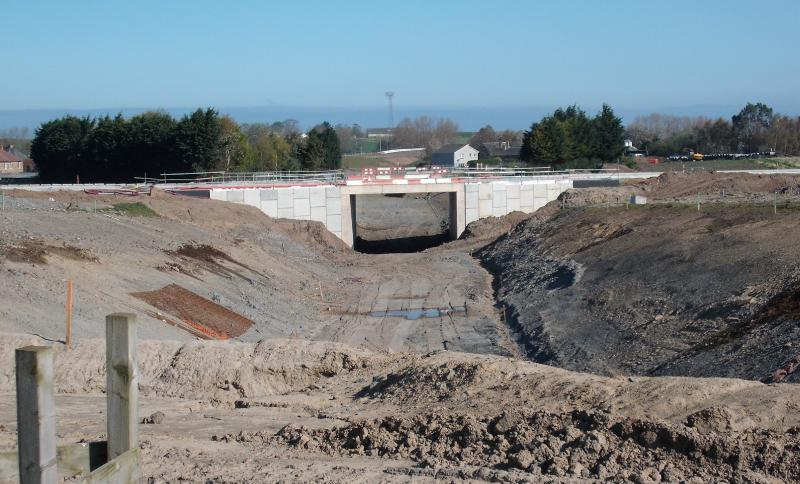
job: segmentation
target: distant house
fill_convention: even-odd
[[[639,157],[646,156],[647,152],[644,150],[640,150],[634,146],[633,141],[629,139],[624,139],[624,151],[626,156]]]
[[[432,153],[431,161],[432,165],[463,168],[467,166],[470,161],[477,161],[479,152],[474,148],[468,144],[447,144]]]
[[[482,149],[480,151],[482,158],[500,158],[504,161],[520,160],[521,144],[513,144],[507,141],[499,141],[497,142],[486,142],[482,144]]]
[[[393,137],[393,132],[392,128],[368,128],[366,131],[367,138],[389,138]]]
[[[12,151],[0,146],[0,174],[11,174],[22,173],[24,170],[23,158],[17,155]]]

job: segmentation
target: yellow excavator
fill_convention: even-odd
[[[691,152],[689,153],[692,160],[693,161],[701,161],[704,159],[704,155],[700,153]]]

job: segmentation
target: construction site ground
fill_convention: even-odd
[[[104,439],[104,315],[114,312],[134,312],[139,320],[140,417],[162,412],[160,423],[141,425],[142,475],[149,482],[201,481],[208,482],[451,482],[587,482],[599,480],[646,482],[792,482],[800,475],[800,309],[796,248],[800,242],[800,183],[794,177],[674,173],[620,187],[572,190],[532,216],[520,213],[471,223],[462,239],[415,253],[363,254],[350,250],[317,223],[271,219],[247,206],[177,196],[155,190],[151,197],[121,198],[66,192],[5,191],[5,209],[0,215],[0,451],[16,445],[13,348],[37,342],[56,345],[57,432],[60,443]],[[404,200],[391,197],[358,204],[358,230],[365,240],[398,239],[442,233],[447,205],[435,197]],[[64,349],[64,290],[67,279],[75,284],[74,347]],[[649,197],[647,207],[627,205],[631,193]],[[397,222],[396,230],[382,222],[388,210]],[[134,201],[153,211],[130,208]]]

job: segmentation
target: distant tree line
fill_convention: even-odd
[[[624,130],[621,119],[615,115],[611,107],[604,104],[600,112],[595,117],[590,117],[581,109],[574,105],[565,109],[559,108],[551,115],[546,116],[538,122],[532,124],[531,128],[523,133],[522,146],[520,156],[521,160],[529,163],[549,165],[553,167],[593,167],[604,162],[611,162],[620,158],[624,149]]]
[[[155,177],[162,173],[202,171],[255,171],[301,169],[335,169],[341,165],[341,154],[337,135],[333,127],[326,122],[313,128],[305,136],[300,132],[297,122],[292,120],[269,124],[246,124],[241,126],[228,116],[221,116],[213,109],[199,109],[178,119],[165,112],[147,112],[127,119],[120,115],[95,118],[67,116],[44,123],[36,130],[30,150],[43,182],[73,182],[79,179],[84,182],[127,182],[144,175]]]
[[[774,150],[785,155],[800,155],[800,117],[790,117],[774,113],[772,108],[762,103],[748,103],[741,111],[729,120],[722,118],[714,119],[656,114],[638,117],[626,127],[626,135],[638,149],[644,150],[653,155],[666,156],[685,153],[691,150],[698,153],[717,154],[754,153]]]
[[[0,130],[0,146],[11,146],[25,154],[29,153],[31,140],[30,139],[28,127],[11,127],[11,128]]]

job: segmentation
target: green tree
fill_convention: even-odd
[[[83,155],[85,160],[90,160],[91,169],[85,170],[83,178],[87,181],[99,181],[108,180],[129,175],[130,169],[129,165],[131,156],[130,145],[129,125],[123,116],[119,114],[113,118],[105,116],[98,119],[87,137]]]
[[[307,137],[300,150],[300,156],[303,169],[324,170],[338,169],[341,165],[341,151],[338,137],[334,128],[327,121],[313,128],[308,132]]]
[[[240,127],[231,117],[226,115],[219,118],[220,131],[219,140],[219,159],[216,165],[216,169],[224,171],[229,171],[234,170],[243,165],[246,158],[252,155],[252,149]]]
[[[732,121],[733,129],[738,141],[740,149],[745,152],[754,152],[761,151],[766,140],[766,134],[770,127],[774,116],[772,108],[762,103],[749,103],[736,115],[732,116]]]
[[[619,159],[624,150],[624,130],[621,119],[615,115],[612,108],[604,103],[601,111],[592,121],[594,134],[593,138],[594,144],[594,148],[591,153],[596,157],[605,162],[611,162]]]
[[[151,111],[132,117],[127,124],[127,168],[125,172],[126,178],[117,178],[128,180],[135,176],[142,176],[146,173],[149,177],[156,177],[162,173],[182,171],[184,167],[175,151],[175,141],[177,122],[171,115],[162,111]],[[124,136],[120,131],[119,136]],[[121,130],[123,125],[119,125]]]
[[[473,134],[469,141],[470,146],[479,151],[479,157],[482,159],[488,157],[488,151],[483,144],[498,141],[498,135],[491,125],[488,124]]]
[[[37,164],[39,171],[39,175],[42,181],[68,183],[73,182],[81,175],[85,181],[91,167],[86,162],[86,144],[89,134],[94,127],[95,122],[88,117],[80,118],[72,116],[65,117],[44,123],[36,131],[31,146],[31,156]]]
[[[219,159],[221,128],[217,111],[211,108],[204,110],[198,109],[189,115],[185,115],[178,123],[176,129],[175,146],[178,157],[184,170],[207,171],[213,168]]]

